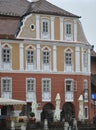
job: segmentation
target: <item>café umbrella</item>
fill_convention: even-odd
[[[4,98],[0,98],[0,105],[6,105],[4,106],[9,105],[26,105],[26,101],[13,99]]]

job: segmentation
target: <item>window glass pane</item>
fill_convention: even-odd
[[[35,90],[35,80],[33,79],[28,79],[27,82],[27,91],[30,92],[30,91],[34,92]]]
[[[10,48],[6,48],[2,49],[2,58],[3,62],[10,63],[11,57],[11,53]]]
[[[11,80],[9,79],[3,79],[2,83],[3,91],[4,92],[11,91]]]
[[[34,63],[34,51],[30,50],[27,50],[26,54],[27,56],[26,55],[27,59],[27,63]]]
[[[67,35],[71,34],[71,24],[66,24],[66,34],[69,34]]]
[[[43,52],[43,63],[45,64],[49,64],[49,56],[50,58],[49,52]]]
[[[70,53],[65,53],[65,63],[68,65],[72,65],[72,54]]]
[[[44,33],[48,33],[48,23],[49,22],[45,21],[43,23],[43,30],[42,28],[43,32]]]
[[[43,92],[50,92],[50,80],[43,80]]]

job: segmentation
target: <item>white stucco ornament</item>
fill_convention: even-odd
[[[60,111],[61,113],[60,106],[60,101],[61,103],[60,95],[61,94],[57,93],[55,101],[56,101],[56,109],[54,115],[54,121],[60,121]]]

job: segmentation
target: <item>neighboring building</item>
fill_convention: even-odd
[[[91,106],[91,99],[90,94],[91,96],[90,67],[90,45],[86,39],[83,30],[82,26],[79,20],[80,17],[57,7],[53,5],[45,0],[35,0],[31,3],[25,0],[5,0],[0,2],[0,76],[1,86],[0,84],[1,89],[0,96],[6,98],[10,98],[24,100],[27,102],[27,107],[25,106],[20,114],[28,114],[31,109],[31,105],[33,101],[36,101],[38,105],[37,112],[38,120],[42,119],[43,121],[45,113],[49,114],[48,118],[50,118],[56,106],[55,99],[58,92],[60,94],[61,102],[60,107],[62,112],[62,116],[69,116],[65,114],[70,114],[70,116],[74,116],[78,119],[79,108],[79,104],[78,99],[82,94],[84,98],[84,119],[89,119],[90,121],[93,117],[93,109]]]
[[[94,113],[96,113],[96,52],[95,52],[93,47],[92,46],[91,53],[91,94],[92,102],[92,106],[94,109]]]

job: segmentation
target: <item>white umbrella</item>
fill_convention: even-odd
[[[84,114],[83,101],[83,95],[80,95],[79,100],[78,98],[79,104],[79,108],[78,119],[81,121],[85,120],[84,119]]]
[[[56,101],[56,109],[54,115],[54,119],[55,121],[59,121],[60,119],[60,111],[61,113],[60,106],[60,101],[61,103],[60,95],[61,94],[57,93],[55,101]]]
[[[19,100],[13,99],[1,98],[0,99],[0,105],[25,105],[26,103],[26,101]]]
[[[32,103],[32,111],[35,115],[36,120],[37,118],[37,103],[38,102],[34,101]]]

